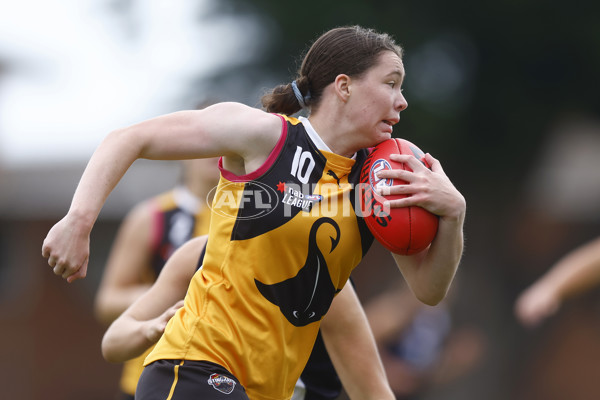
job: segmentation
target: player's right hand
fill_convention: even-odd
[[[42,256],[48,259],[48,264],[52,269],[54,274],[62,277],[69,283],[86,277],[89,255],[90,232],[72,217],[67,215],[52,227],[45,239],[42,248]]]
[[[162,313],[159,317],[149,321],[146,333],[146,337],[150,343],[155,343],[159,340],[163,333],[169,320],[174,316],[178,309],[184,306],[184,300],[180,300],[175,304]]]

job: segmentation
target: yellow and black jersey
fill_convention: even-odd
[[[359,202],[354,191],[367,151],[359,151],[353,159],[329,152],[307,121],[282,116],[282,135],[268,159],[259,170],[244,176],[237,176],[221,167],[221,178],[213,201],[209,237],[203,267],[193,276],[184,305],[170,321],[163,336],[147,359],[146,364],[159,359],[202,360],[219,364],[236,376],[252,399],[285,399],[291,397],[295,385],[308,359],[319,330],[320,321],[330,307],[331,302],[347,281],[353,268],[358,264],[372,243],[373,237],[355,210]]]
[[[152,227],[150,249],[152,256],[152,267],[156,278],[171,254],[184,243],[194,237],[208,233],[208,227],[210,223],[210,209],[205,203],[205,199],[199,199],[183,186],[179,186],[174,189],[161,194],[151,199],[152,211]],[[150,353],[150,349],[142,355],[124,363],[120,381],[120,390],[129,395],[133,396],[140,376],[143,370],[143,362],[146,356]]]

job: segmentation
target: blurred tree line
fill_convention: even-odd
[[[461,188],[483,195],[512,188],[535,158],[540,142],[554,123],[564,115],[579,114],[597,119],[600,109],[594,82],[596,73],[600,68],[600,26],[597,22],[600,6],[598,2],[519,1],[481,2],[472,0],[453,2],[439,1],[347,0],[343,2],[308,0],[293,3],[270,0],[228,0],[216,2],[217,12],[252,14],[271,27],[270,44],[260,64],[236,72],[253,79],[252,71],[265,71],[280,82],[288,82],[293,78],[303,53],[320,33],[335,26],[357,24],[392,34],[405,49],[406,78],[404,87],[409,106],[394,134],[412,141],[444,161],[445,168]],[[232,71],[221,71],[223,80]]]

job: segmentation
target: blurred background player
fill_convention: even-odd
[[[95,311],[97,318],[102,324],[107,326],[113,321],[138,298],[150,288],[168,259],[175,250],[190,239],[207,233],[210,220],[210,209],[206,199],[210,191],[217,185],[219,174],[216,158],[182,160],[182,177],[180,183],[172,189],[140,203],[129,212],[119,229],[110,253],[95,300]],[[142,362],[149,351],[124,364],[119,386],[122,393],[120,399],[134,399],[135,389],[143,368]]]
[[[600,284],[600,237],[599,237],[576,248],[565,255],[557,262],[543,275],[519,295],[515,303],[515,314],[523,325],[533,327],[558,311],[562,303],[568,299],[585,292]]]
[[[452,314],[452,294],[435,307],[427,306],[415,299],[410,290],[404,283],[392,284],[385,290],[366,301],[364,308],[378,346],[380,355],[394,394],[398,400],[413,400],[425,398],[432,389],[455,380],[471,371],[482,359],[485,346],[485,341],[481,331],[473,327],[455,325]]]

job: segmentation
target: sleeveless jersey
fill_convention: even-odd
[[[295,118],[280,116],[283,122],[282,135],[266,162],[256,171],[244,176],[237,176],[224,169],[220,160],[221,176],[212,205],[211,223],[203,268],[194,275],[185,299],[185,304],[169,322],[163,335],[144,363],[148,364],[159,359],[194,360],[213,362],[222,366],[235,375],[253,400],[289,399],[308,359],[319,330],[320,322],[335,295],[339,292],[372,243],[373,237],[355,209],[360,203],[355,197],[354,185],[359,182],[360,169],[368,152],[360,150],[354,160],[317,148],[318,136],[309,137],[305,125]]]
[[[208,233],[208,228],[210,221],[210,210],[202,199],[198,199],[183,186],[179,186],[169,191],[161,194],[151,199],[154,207],[152,219],[152,237],[151,241],[152,267],[155,277],[159,274],[170,255],[180,246],[191,238]],[[150,353],[150,349],[140,356],[124,363],[120,381],[121,392],[133,396],[140,376],[143,370],[143,362],[146,356]]]

